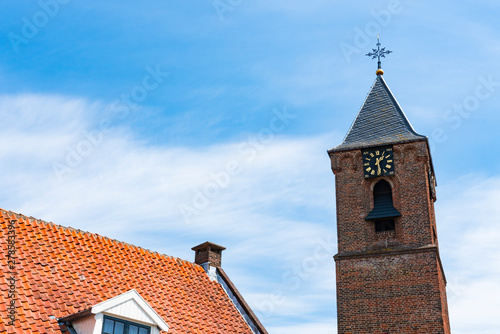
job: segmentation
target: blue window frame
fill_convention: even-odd
[[[150,327],[121,319],[116,318],[107,316],[104,316],[104,321],[103,325],[102,334],[150,334]]]

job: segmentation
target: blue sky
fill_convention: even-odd
[[[49,0],[0,2],[0,112],[2,123],[0,154],[0,207],[27,215],[97,233],[192,261],[191,247],[207,240],[224,245],[223,266],[271,333],[336,333],[334,256],[336,247],[334,180],[326,150],[341,142],[375,78],[376,62],[363,55],[375,47],[377,32],[383,45],[395,52],[383,59],[384,77],[418,133],[429,136],[438,183],[436,208],[442,260],[447,274],[451,324],[454,333],[496,333],[500,323],[495,312],[500,308],[499,259],[500,143],[500,65],[500,4],[489,0],[425,2],[409,1],[266,1],[226,0],[192,3],[180,0],[136,2]]]

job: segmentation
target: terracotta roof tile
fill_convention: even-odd
[[[135,289],[170,326],[169,334],[200,333],[251,334],[252,332],[219,284],[210,280],[201,266],[179,259],[146,250],[142,248],[69,227],[64,227],[0,209],[0,268],[4,273],[8,272],[6,257],[7,251],[7,234],[9,222],[16,219],[17,251],[16,276],[19,280],[16,284],[17,295],[16,304],[17,318],[15,326],[8,326],[7,307],[0,302],[0,333],[65,333],[51,316],[61,318],[88,309],[94,305],[130,290]],[[3,300],[7,298],[9,283],[5,277],[0,276],[0,290]]]

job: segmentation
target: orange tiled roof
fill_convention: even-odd
[[[176,258],[160,254],[91,233],[60,226],[0,209],[0,267],[2,271],[0,278],[0,333],[62,333],[56,318],[61,318],[90,308],[94,305],[133,289],[137,291],[170,326],[169,334],[235,333],[243,334],[252,332],[219,284],[210,280],[201,266]],[[17,262],[15,268],[16,278],[16,326],[8,326],[9,283],[8,278],[8,225],[15,220]]]

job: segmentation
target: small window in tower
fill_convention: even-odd
[[[394,219],[390,219],[386,220],[383,220],[375,221],[375,231],[378,233],[386,231],[394,231],[395,229],[395,223]]]
[[[400,216],[401,215],[397,209],[393,206],[392,191],[390,184],[384,180],[380,180],[374,187],[373,193],[374,207],[370,213],[364,219],[371,220],[390,220],[394,217]]]

